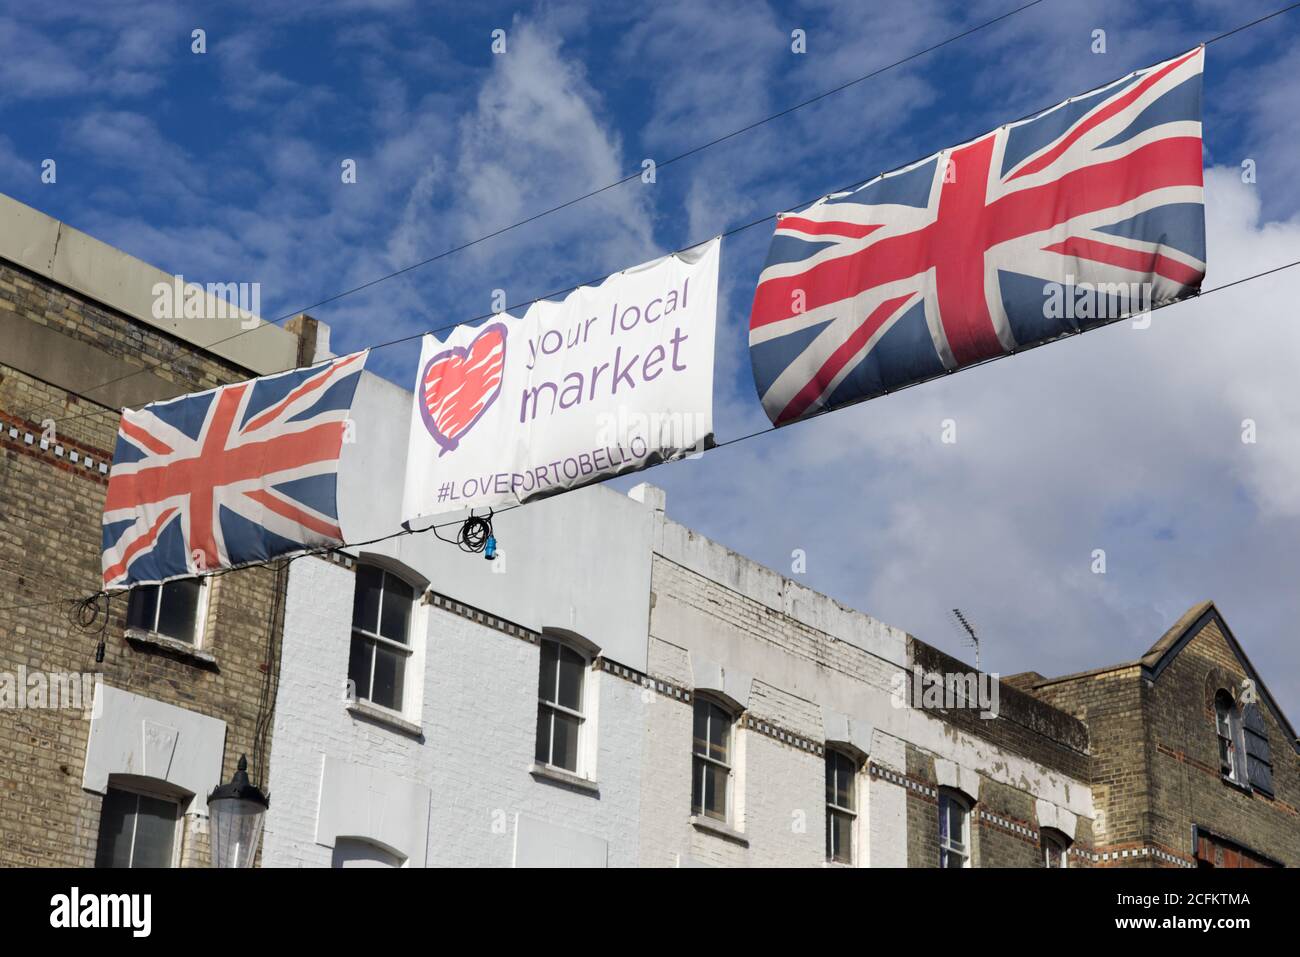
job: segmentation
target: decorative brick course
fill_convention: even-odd
[[[68,620],[66,601],[100,590],[101,519],[111,449],[116,439],[117,416],[45,381],[40,368],[14,369],[0,343],[0,610],[0,672],[15,674],[19,667],[49,672],[102,672],[105,684],[221,719],[228,725],[222,777],[229,779],[242,751],[252,756],[258,701],[267,662],[267,627],[275,576],[269,569],[252,568],[213,578],[202,647],[217,663],[206,669],[124,639],[126,597],[112,599],[105,662],[93,661],[97,636],[80,632]],[[85,866],[94,862],[102,798],[81,788],[89,725],[80,712],[36,709],[0,713],[0,866]],[[87,342],[136,368],[147,368],[177,391],[200,390],[249,377],[242,369],[23,270],[0,261],[0,307],[76,342]],[[186,827],[181,856],[182,864],[206,864],[207,837]],[[43,443],[41,422],[54,419],[57,441]]]
[[[1193,826],[1211,831],[1259,855],[1292,866],[1300,866],[1300,830],[1295,825],[1300,799],[1300,764],[1287,726],[1262,690],[1259,703],[1273,756],[1274,797],[1225,781],[1220,771],[1214,713],[1205,706],[1219,687],[1236,692],[1247,678],[1256,679],[1215,607],[1207,604],[1191,611],[1139,662],[1040,683],[1033,688],[1034,695],[1087,721],[1091,732],[1094,803],[1098,810],[1098,852],[1102,866],[1194,866]]]

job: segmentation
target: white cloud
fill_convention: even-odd
[[[1271,209],[1291,214],[1300,209],[1300,177],[1296,176],[1295,161],[1297,145],[1300,141],[1300,111],[1296,107],[1300,94],[1300,51],[1293,46],[1274,61],[1262,63],[1258,58],[1245,61],[1244,66],[1235,72],[1225,92],[1222,112],[1226,116],[1245,116],[1247,127],[1245,140],[1237,145],[1238,155],[1231,155],[1221,148],[1221,162],[1236,164],[1247,158],[1254,159],[1259,183],[1266,189]],[[1300,18],[1300,9],[1290,16]]]
[[[642,141],[670,154],[688,148],[771,112],[772,75],[784,65],[793,64],[789,32],[778,25],[776,15],[766,3],[748,4],[728,0],[712,3],[706,16],[701,14],[699,4],[684,0],[651,4],[624,35],[617,54],[628,73],[642,82],[653,111],[642,132]]]
[[[475,110],[461,122],[452,217],[462,241],[483,235],[627,176],[632,165],[624,156],[620,139],[600,113],[603,108],[580,62],[565,53],[557,36],[543,23],[517,21],[509,32],[508,53],[494,57],[493,68],[479,91]],[[573,281],[583,269],[613,270],[651,257],[655,251],[648,193],[639,180],[615,187],[567,211],[549,216],[536,230],[508,234],[472,251],[468,258],[482,262],[489,256],[512,266],[497,273],[528,283],[528,296],[549,292],[555,282]],[[511,302],[521,298],[509,290]]]
[[[87,79],[74,58],[68,57],[66,50],[31,27],[11,19],[0,20],[0,94],[7,98],[20,99],[70,94],[84,89]]]
[[[9,137],[0,134],[0,182],[7,183],[16,182],[25,178],[29,178],[34,181],[39,178],[41,171],[38,161],[20,156]]]
[[[1213,596],[1284,702],[1300,702],[1291,631],[1300,606],[1293,578],[1300,521],[1300,398],[1290,367],[1300,342],[1293,314],[1300,278],[1293,272],[1165,310],[1145,332],[1118,325],[650,473],[669,489],[673,516],[782,570],[796,546],[809,552],[808,584],[964,655],[945,616],[958,603],[985,629],[985,662],[995,669],[1062,672],[1137,656],[1191,603]],[[73,142],[113,174],[97,178],[93,192],[72,193],[61,162],[59,200],[80,204],[74,223],[147,259],[201,281],[263,281],[263,310],[273,315],[372,279],[616,180],[639,167],[643,153],[668,155],[830,87],[1007,9],[1000,0],[983,0],[959,10],[930,1],[886,7],[810,0],[790,10],[725,1],[708,12],[671,0],[629,16],[562,3],[509,25],[509,54],[488,58],[487,37],[426,39],[400,2],[394,19],[354,16],[369,4],[344,0],[324,11],[337,29],[320,54],[348,65],[347,77],[318,90],[274,55],[304,14],[287,2],[271,5],[266,35],[209,33],[223,95],[246,119],[211,156],[171,127],[165,87],[156,111],[118,101],[152,87],[185,52],[192,18],[137,5],[45,43],[66,18],[38,14],[0,25],[0,97],[37,99],[83,93],[101,69],[109,87],[64,122]],[[1090,87],[1190,40],[1186,28],[1116,0],[1083,7],[1045,4],[990,31],[686,160],[650,188],[634,181],[444,261],[318,310],[347,349],[482,313],[498,285],[515,301],[599,275],[948,144],[948,117],[973,136],[985,111],[995,121]],[[1232,84],[1260,171],[1259,195],[1235,178],[1236,156],[1214,156],[1230,168],[1209,175],[1210,286],[1300,255],[1300,221],[1266,222],[1294,187],[1293,64],[1285,58]],[[720,439],[765,423],[749,378],[744,325],[770,225],[730,238],[725,248],[718,346]],[[371,365],[405,383],[414,358],[397,349],[377,353]],[[0,173],[21,174],[22,139],[0,143]],[[1200,8],[1225,21],[1249,19],[1234,3],[1200,0]],[[358,184],[340,184],[338,151],[358,160]],[[809,29],[809,53],[800,59],[788,51],[791,28]],[[1091,27],[1108,29],[1108,55],[1086,52]],[[938,442],[941,420],[958,419],[958,445]],[[1108,575],[1088,571],[1093,548],[1107,550]],[[1241,444],[1241,420],[1256,419],[1259,443]]]
[[[156,0],[125,0],[112,4],[37,4],[15,5],[0,19],[0,100],[39,100],[58,97],[84,96],[89,92],[114,98],[139,97],[162,87],[166,65],[188,47],[190,26],[182,8],[173,3]]]
[[[655,474],[670,491],[670,513],[777,568],[788,568],[791,549],[807,550],[809,583],[931,642],[965,655],[946,617],[955,604],[974,615],[986,631],[985,664],[998,670],[1061,673],[1136,658],[1195,601],[1214,598],[1278,693],[1293,706],[1300,698],[1290,624],[1300,612],[1294,545],[1300,533],[1300,390],[1294,386],[1300,333],[1293,305],[1300,293],[1300,268],[1159,311],[1146,331],[1123,323],[847,409]],[[1215,169],[1207,180],[1210,287],[1300,257],[1300,221],[1261,223],[1258,198],[1233,169]],[[1241,443],[1241,421],[1249,416],[1258,422],[1258,444]],[[951,417],[957,424],[957,444],[940,442],[941,422]],[[1107,551],[1107,575],[1091,573],[1093,549]]]
[[[333,114],[337,122],[341,104],[332,89],[323,82],[305,83],[286,76],[277,63],[276,47],[290,32],[273,32],[260,23],[257,27],[229,33],[218,33],[208,36],[208,54],[216,63],[222,74],[222,98],[233,110],[274,115],[276,130],[317,125],[322,116]]]
[[[112,170],[116,187],[134,194],[132,205],[168,219],[179,210],[191,210],[206,199],[207,169],[161,131],[151,117],[134,111],[105,109],[83,113],[65,125],[58,156],[72,158],[84,156],[104,168]]]

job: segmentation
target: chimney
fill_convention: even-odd
[[[655,511],[662,513],[666,511],[666,491],[649,483],[643,482],[630,489],[628,493],[629,497],[650,507]]]
[[[288,321],[285,326],[286,330],[296,335],[298,339],[297,366],[307,366],[331,357],[330,347],[330,327],[305,313],[300,313]]]

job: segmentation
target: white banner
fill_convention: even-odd
[[[444,342],[425,335],[414,393],[403,510],[404,521],[470,508],[523,502],[704,450],[712,441],[712,392],[720,237],[701,246],[623,271],[595,287],[581,287],[561,301],[535,302],[521,318],[504,313],[474,327],[456,327]]]

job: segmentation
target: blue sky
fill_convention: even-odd
[[[395,0],[205,5],[129,1],[115,4],[11,4],[0,20],[0,190],[191,281],[262,283],[262,315],[275,318],[544,210],[875,69],[1017,6],[1016,0],[774,3],[676,0],[616,9],[604,4],[428,4]],[[806,583],[951,651],[967,656],[945,614],[960,604],[984,631],[987,667],[1058,674],[1136,658],[1192,603],[1213,597],[1292,718],[1300,718],[1296,625],[1300,615],[1300,394],[1293,369],[1300,276],[1285,274],[1159,313],[1150,331],[1116,326],[653,472],[674,517],[787,574],[795,548],[807,553]],[[599,276],[875,175],[1149,64],[1285,4],[1278,0],[1186,0],[1138,5],[1115,0],[1048,0],[989,29],[661,170],[653,186],[636,181],[312,313],[331,325],[337,352],[486,313],[498,287],[513,304]],[[1300,256],[1300,10],[1210,47],[1205,81],[1209,287]],[[724,243],[715,424],[720,440],[767,425],[750,378],[745,335],[748,305],[771,231],[765,223]],[[416,359],[415,346],[376,352],[371,367],[406,386]],[[957,444],[939,443],[945,418],[957,420]],[[57,183],[40,182],[43,159],[57,161]],[[1258,442],[1241,443],[1243,419],[1256,420]],[[206,30],[207,53],[191,53],[193,29]],[[342,160],[356,160],[357,183],[341,182]],[[1092,573],[1093,550],[1106,550],[1107,574]],[[806,31],[807,53],[791,52],[793,29]],[[1241,182],[1243,160],[1255,161],[1256,183]],[[506,53],[491,52],[495,29],[506,31]],[[1094,30],[1105,30],[1106,52],[1092,53]]]

